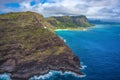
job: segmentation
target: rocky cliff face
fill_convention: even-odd
[[[6,72],[11,73],[11,78],[14,80],[26,80],[32,76],[38,74],[44,74],[48,72],[52,69],[53,70],[60,70],[64,72],[65,71],[72,71],[76,73],[81,75],[82,74],[79,70],[80,64],[80,62],[77,56],[75,56],[72,52],[59,37],[56,36],[54,32],[50,30],[51,26],[49,23],[47,23],[45,19],[40,15],[36,13],[30,12],[21,12],[19,13],[12,13],[0,15],[0,73]]]
[[[92,25],[93,24],[90,24],[87,18],[85,18],[87,17],[82,15],[80,16],[67,16],[53,17],[47,18],[47,20],[52,26],[60,28],[73,28],[84,27],[88,27]]]

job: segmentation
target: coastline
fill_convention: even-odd
[[[89,27],[81,27],[79,28],[72,28],[60,29],[54,29],[54,31],[87,31]]]
[[[54,33],[53,32],[55,29],[60,31],[61,30],[81,30],[86,31],[88,27],[84,28],[84,27],[69,28],[65,29],[51,28],[45,29],[49,26],[52,26],[44,20],[46,19],[43,16],[33,12],[20,12],[16,13],[9,13],[9,15],[6,14],[1,16],[1,26],[4,26],[4,28],[1,27],[0,29],[2,30],[2,34],[6,34],[7,35],[2,35],[1,39],[2,41],[0,42],[4,42],[1,46],[1,56],[5,56],[4,57],[0,59],[0,62],[2,62],[0,65],[0,73],[4,73],[4,72],[12,74],[10,76],[11,79],[16,80],[20,79],[25,80],[29,78],[34,75],[41,74],[41,75],[49,72],[49,70],[59,70],[63,72],[63,73],[66,71],[70,71],[80,75],[84,74],[80,71],[81,64],[80,66],[80,60],[72,51],[64,42],[63,40],[62,40]],[[6,22],[13,23],[11,24],[6,24]],[[32,18],[28,16],[33,16]],[[16,24],[20,24],[19,26]],[[11,39],[11,35],[13,36]],[[87,22],[86,22],[86,23],[90,24]],[[8,17],[10,18],[5,18]],[[7,49],[7,53],[6,51]]]
[[[43,79],[47,78],[47,79],[51,77],[57,75],[55,74],[62,75],[72,75],[79,78],[82,78],[86,76],[85,74],[81,75],[80,75],[76,73],[71,71],[67,71],[63,72],[60,70],[51,70],[47,73],[42,75],[35,75],[28,79],[31,80],[39,79]]]
[[[62,28],[64,29],[60,28],[56,28],[56,30],[54,27],[53,31],[87,31],[92,28],[96,28],[94,27],[98,25],[91,25],[93,26],[84,27],[72,28]]]
[[[107,76],[104,76],[104,80],[108,80],[108,76],[111,76],[109,79],[111,78],[114,79],[118,80],[116,79],[119,77],[119,72],[120,70],[115,68],[118,67],[119,63],[117,65],[116,63],[111,65],[112,60],[113,62],[117,60],[118,61],[119,61],[119,57],[118,54],[120,54],[115,52],[120,50],[119,49],[119,47],[118,49],[120,43],[119,44],[120,35],[119,37],[120,26],[114,25],[108,26],[110,25],[106,25],[100,24],[102,25],[97,25],[90,28],[89,27],[90,31],[83,32],[79,31],[80,32],[76,31],[71,32],[73,31],[64,31],[59,33],[59,30],[58,32],[59,36],[63,37],[67,40],[67,44],[69,44],[71,48],[72,49],[76,52],[78,52],[77,55],[80,56],[81,60],[81,66],[82,64],[82,63],[88,66],[84,66],[87,67],[84,71],[83,69],[81,70],[87,74],[87,75],[88,76],[83,79],[89,80],[96,79],[98,80],[102,78],[105,73]],[[110,51],[108,47],[113,46],[113,44],[117,44],[118,46],[114,46],[116,47],[110,49]],[[95,70],[91,71],[91,67],[90,69],[91,63],[89,62],[93,62],[92,66],[93,66]],[[106,61],[106,57],[109,53],[110,54],[112,55],[107,58],[108,59],[110,59]],[[91,73],[99,73],[99,71],[101,75],[94,75]],[[98,59],[99,66],[97,66],[96,68],[96,62]],[[102,56],[103,56],[103,59],[101,60],[102,59],[97,57]],[[88,56],[90,53],[91,57],[86,57],[84,56]],[[77,41],[81,42],[78,45]],[[87,51],[86,52],[86,47],[89,50]],[[114,52],[115,54],[110,53],[110,52]],[[117,58],[113,59],[113,56]],[[80,46],[85,46],[84,48]],[[113,73],[111,72],[115,71],[115,73]],[[73,39],[74,40],[69,40],[69,39]],[[83,54],[85,53],[87,53],[89,54]],[[105,64],[104,66],[101,64]],[[114,75],[114,74],[118,74],[118,75]],[[86,41],[91,40],[88,42]],[[94,58],[95,60],[91,59]],[[83,35],[82,36],[82,37],[79,36]],[[80,51],[83,50],[83,52]],[[71,35],[68,34],[70,33]],[[90,45],[85,45],[88,44]],[[92,45],[95,44],[94,46]],[[108,64],[105,63],[107,62]],[[77,35],[77,39],[76,37]],[[108,68],[109,66],[109,70]],[[112,75],[110,74],[112,73]],[[102,35],[104,36],[101,36]],[[103,45],[105,46],[102,46]],[[99,50],[101,51],[98,51]],[[82,56],[84,57],[81,57]],[[99,67],[99,70],[98,68]],[[112,68],[112,71],[111,70]],[[90,71],[92,72],[89,72]]]

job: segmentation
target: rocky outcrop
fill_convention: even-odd
[[[46,22],[46,20],[40,15],[36,13],[30,12],[21,12],[19,13],[11,13],[0,15],[0,58],[0,73],[6,72],[11,73],[11,78],[14,80],[26,80],[32,76],[38,74],[45,74],[49,72],[49,70],[59,70],[63,72],[66,71],[72,71],[80,75],[82,74],[79,69],[81,66],[80,67],[80,62],[77,56],[75,56],[72,52],[58,36],[57,37],[53,31],[51,31],[51,29],[50,24]]]

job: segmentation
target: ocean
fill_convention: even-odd
[[[56,31],[56,34],[62,39],[63,39],[66,44],[70,47],[74,54],[78,56],[81,62],[81,64],[83,67],[81,70],[81,72],[83,72],[85,76],[83,76],[79,77],[75,75],[68,72],[67,72],[63,74],[60,72],[56,71],[52,71],[45,75],[37,77],[37,76],[32,77],[30,80],[120,80],[120,25],[113,25],[109,24],[105,25],[106,24],[102,24],[98,25],[91,27],[86,30],[80,31],[79,30],[73,31],[66,30],[62,31]],[[0,75],[0,80],[10,80],[9,76],[5,73]]]

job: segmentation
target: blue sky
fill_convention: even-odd
[[[11,2],[13,3],[8,3],[4,4],[4,6],[10,8],[8,7],[15,8],[19,8],[20,7],[19,3],[17,3]]]
[[[46,17],[50,16],[54,16],[71,15],[85,15],[89,18],[93,18],[108,19],[119,19],[120,21],[120,0],[1,0],[0,3],[0,14],[2,13],[13,12],[30,11],[36,12],[41,14]]]

